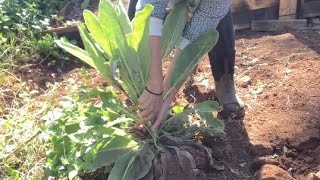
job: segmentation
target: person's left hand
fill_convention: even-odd
[[[170,109],[170,105],[174,99],[179,89],[177,88],[176,88],[171,91],[171,95],[170,93],[163,101],[160,108],[160,111],[158,112],[156,120],[152,126],[153,129],[158,129],[158,128],[164,119]]]

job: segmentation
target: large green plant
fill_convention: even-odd
[[[209,161],[207,165],[212,165],[211,155],[207,149],[193,138],[198,135],[205,136],[224,136],[224,126],[221,121],[213,117],[212,112],[222,110],[217,102],[207,101],[200,103],[189,109],[174,108],[173,113],[168,114],[164,122],[157,130],[153,130],[148,122],[146,126],[149,135],[144,135],[133,129],[133,124],[139,121],[136,111],[139,97],[144,89],[149,71],[151,57],[148,45],[148,36],[149,19],[153,9],[152,5],[146,5],[136,16],[132,23],[128,19],[120,1],[115,5],[106,0],[100,0],[98,16],[85,9],[84,14],[85,25],[80,23],[78,27],[84,46],[85,50],[71,44],[64,39],[57,41],[58,45],[67,51],[95,68],[103,75],[107,82],[117,90],[127,95],[133,103],[130,107],[125,106],[118,100],[104,92],[94,93],[102,98],[102,110],[107,112],[104,119],[98,116],[103,123],[93,129],[109,128],[109,130],[103,130],[100,136],[105,139],[93,142],[90,146],[80,146],[78,151],[77,162],[85,162],[83,166],[76,167],[71,164],[62,167],[53,166],[51,170],[68,169],[69,177],[74,177],[79,170],[84,169],[90,170],[99,168],[103,166],[112,166],[109,176],[110,180],[127,179],[148,179],[159,178],[159,167],[161,172],[160,176],[165,179],[168,168],[164,165],[170,161],[171,154],[177,156],[181,169],[192,177],[196,174],[193,170],[196,164],[188,149],[195,145],[197,150],[203,152]],[[202,34],[183,50],[177,60],[177,64],[170,83],[171,87],[166,96],[171,93],[173,89],[178,88],[188,77],[203,55],[207,53],[215,44],[218,38],[218,31],[209,31]],[[165,21],[162,42],[162,60],[166,57],[172,50],[181,37],[183,29],[187,20],[187,6],[183,0],[174,8]],[[75,142],[73,148],[68,145],[73,143],[64,143],[56,147],[56,152],[50,157],[62,163],[60,156],[67,157],[75,157],[65,153],[78,146]],[[53,144],[66,140],[69,142],[83,132],[82,128],[88,129],[88,127],[76,125],[76,130],[64,133],[67,138],[58,138]],[[201,125],[193,124],[189,119],[190,114],[205,121]],[[86,119],[86,112],[83,118],[78,118],[77,124],[81,124],[81,119]],[[119,114],[114,118],[109,117],[114,113]],[[128,140],[120,140],[123,136]],[[60,146],[67,148],[62,150]],[[119,139],[113,136],[120,136]],[[84,135],[79,135],[83,139]]]

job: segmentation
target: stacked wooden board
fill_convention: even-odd
[[[243,29],[250,28],[255,31],[267,31],[298,30],[306,26],[307,22],[306,18],[310,18],[320,16],[320,0],[234,0],[231,9],[233,14],[235,29]],[[62,34],[70,32],[76,32],[77,28],[73,25],[70,26],[53,28],[53,29],[43,31],[43,33],[50,33],[54,32],[58,34]],[[91,1],[98,1],[100,0],[89,0]]]
[[[303,27],[307,25],[307,20],[304,18],[309,18],[313,17],[320,16],[320,0],[234,0],[231,10],[232,10],[236,29],[241,29],[250,28],[256,31],[266,31],[289,30],[298,30]]]

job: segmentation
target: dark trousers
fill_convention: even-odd
[[[220,36],[217,44],[216,45],[208,54],[214,79],[218,82],[222,76],[227,73],[234,75],[235,55],[235,34],[233,26],[233,21],[231,12],[229,11],[227,15],[222,19],[218,25],[217,30],[219,32]],[[130,0],[128,11],[128,15],[131,21],[134,17],[136,9],[135,8],[138,0]]]

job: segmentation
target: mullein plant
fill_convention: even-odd
[[[98,16],[86,9],[83,13],[85,24],[78,23],[78,29],[84,45],[84,49],[75,46],[63,38],[56,42],[61,48],[98,70],[108,83],[118,93],[125,94],[132,103],[128,105],[120,103],[100,94],[107,108],[125,115],[128,122],[114,123],[109,119],[107,123],[109,130],[104,132],[109,138],[104,139],[103,144],[99,143],[99,148],[95,148],[95,151],[85,151],[91,154],[90,158],[78,158],[91,164],[87,170],[100,168],[104,166],[110,167],[109,179],[114,180],[126,179],[130,180],[143,179],[168,179],[169,163],[174,162],[189,179],[195,179],[198,172],[197,168],[199,164],[194,157],[196,151],[203,155],[207,167],[213,166],[210,150],[199,141],[200,137],[224,137],[224,125],[221,121],[214,117],[212,112],[218,112],[222,109],[216,101],[207,101],[196,104],[192,107],[185,109],[178,106],[168,113],[159,128],[155,129],[151,128],[152,121],[145,125],[148,135],[142,135],[138,130],[132,131],[121,127],[125,124],[133,129],[134,124],[140,122],[137,114],[138,106],[138,99],[145,88],[151,61],[151,53],[148,45],[149,41],[149,20],[153,9],[153,5],[147,5],[140,11],[136,15],[131,23],[128,18],[120,1],[113,3],[107,0],[100,0]],[[205,54],[216,44],[219,35],[217,31],[212,30],[201,34],[190,44],[183,49],[177,58],[175,68],[171,75],[170,86],[164,97],[169,96],[175,89],[179,89]],[[166,58],[174,48],[181,37],[183,30],[188,18],[188,6],[185,1],[181,1],[174,7],[165,20],[161,42],[162,50],[162,59]],[[193,123],[192,118],[201,119],[203,123]]]

